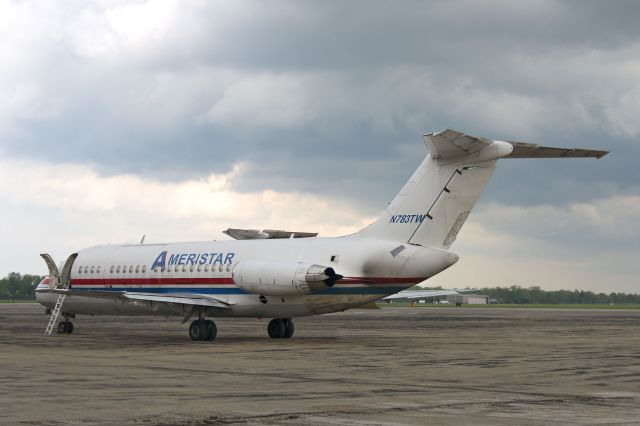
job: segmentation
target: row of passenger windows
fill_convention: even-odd
[[[157,267],[152,271],[157,273],[162,272],[210,272],[230,272],[232,268],[232,264],[207,265],[171,265],[166,268]],[[136,273],[147,273],[147,265],[111,265],[108,272],[112,274],[127,273],[131,274]],[[100,274],[102,270],[100,266],[80,266],[78,270],[78,274]]]

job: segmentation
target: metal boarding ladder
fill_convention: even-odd
[[[49,270],[49,288],[65,290],[69,288],[71,271],[72,266],[78,254],[74,253],[69,256],[66,261],[61,274],[59,273],[58,269],[50,255],[45,253],[40,255],[45,261]],[[53,329],[61,314],[66,295],[62,293],[58,297],[56,304],[53,310],[44,334],[46,337],[52,334]]]
[[[53,310],[48,324],[45,331],[45,336],[51,335],[53,329],[60,315],[62,308],[66,295],[61,293],[58,297],[56,304]]]

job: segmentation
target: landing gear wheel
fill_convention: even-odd
[[[206,320],[205,322],[207,330],[206,339],[207,340],[214,340],[217,334],[217,328],[215,324],[212,320]]]
[[[286,329],[285,320],[278,318],[271,320],[268,325],[268,333],[271,338],[283,338],[286,333]]]
[[[284,319],[285,327],[286,330],[284,336],[282,337],[287,338],[291,338],[294,333],[294,325],[291,319]]]
[[[72,333],[74,328],[72,323],[68,321],[61,321],[58,325],[58,333],[61,334],[70,334]]]
[[[192,341],[197,341],[210,340],[214,340],[217,334],[217,330],[216,326],[214,322],[210,320],[196,320],[191,323],[189,330],[189,335]]]
[[[207,334],[207,330],[206,326],[202,320],[195,320],[190,324],[189,331],[189,335],[192,341],[200,341],[205,340]]]

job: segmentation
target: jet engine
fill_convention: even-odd
[[[307,264],[298,262],[246,260],[238,263],[234,268],[232,276],[234,283],[239,287],[249,292],[262,295],[277,296],[290,296],[307,294],[333,287],[337,281],[344,277],[336,273],[333,268],[314,264]]]

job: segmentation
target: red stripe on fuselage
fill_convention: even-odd
[[[71,286],[113,285],[214,285],[224,285],[235,284],[232,278],[228,277],[220,277],[216,278],[212,277],[202,278],[191,277],[181,278],[174,278],[167,277],[163,278],[94,278],[88,279],[84,278],[80,279],[76,278],[71,280]],[[391,278],[382,277],[348,277],[336,283],[345,285],[352,284],[416,284],[425,280],[427,278],[421,277]]]

